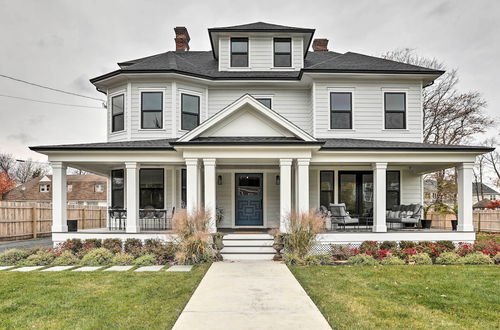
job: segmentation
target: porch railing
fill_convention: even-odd
[[[175,211],[174,207],[170,213],[165,209],[139,209],[139,225],[140,231],[153,231],[172,230],[172,218]],[[110,230],[125,230],[127,221],[127,209],[109,209],[108,228]]]

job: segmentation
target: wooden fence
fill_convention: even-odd
[[[32,238],[51,236],[52,216],[52,203],[14,202],[0,201],[0,241],[23,239]],[[68,205],[67,209],[68,215],[68,219],[74,220],[78,220],[78,229],[82,229],[101,228],[106,227],[107,211],[107,207]]]
[[[478,210],[473,212],[473,216],[474,226],[475,231],[492,232],[500,232],[500,210]],[[451,230],[452,228],[451,221],[456,219],[455,215],[451,214],[445,215],[431,212],[427,214],[427,218],[432,220],[431,228],[440,229]]]

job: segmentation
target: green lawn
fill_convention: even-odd
[[[381,267],[361,266],[311,266],[307,267],[291,266],[291,270],[315,303],[325,316],[332,327],[336,329],[382,328],[399,329],[496,329],[500,328],[500,266],[433,266],[385,266]]]
[[[28,273],[0,272],[0,328],[86,329],[127,328],[167,329],[171,328],[208,268],[208,264],[194,267],[191,272],[168,273],[164,272],[138,273],[101,272],[85,273],[62,272],[52,273],[34,272]]]

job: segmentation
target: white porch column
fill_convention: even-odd
[[[373,190],[374,194],[373,199],[373,232],[387,232],[386,219],[386,175],[387,163],[372,163],[373,174],[373,178],[374,186]]]
[[[187,198],[186,205],[186,209],[188,213],[194,212],[198,206],[198,185],[199,187],[198,178],[199,174],[198,167],[198,159],[186,159],[186,181],[187,179],[186,186],[186,200]]]
[[[216,159],[203,159],[204,167],[204,197],[205,209],[210,213],[209,232],[214,233],[217,231],[216,226],[216,163]]]
[[[457,231],[474,231],[473,224],[473,211],[472,207],[473,203],[472,199],[473,197],[472,189],[473,175],[473,163],[462,163],[456,168],[457,174],[457,178],[458,190],[457,188],[458,218]]]
[[[67,221],[67,180],[66,173],[67,167],[65,163],[59,162],[52,162],[51,164],[53,172],[52,185],[52,232],[68,232]]]
[[[126,231],[128,233],[137,233],[140,231],[139,218],[139,192],[138,188],[139,184],[139,177],[138,172],[139,170],[136,162],[125,162],[126,172],[126,208],[127,212]]]
[[[291,211],[291,171],[292,159],[280,159],[280,232],[286,232],[288,225],[287,223],[288,217]]]
[[[309,212],[309,167],[310,159],[297,159],[298,175],[297,185],[296,189],[298,189],[298,212]]]

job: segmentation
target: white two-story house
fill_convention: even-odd
[[[236,231],[278,228],[286,232],[288,215],[292,211],[304,211],[344,203],[351,218],[357,219],[352,227],[326,224],[326,232],[319,237],[321,242],[359,242],[365,240],[436,240],[471,241],[475,239],[472,218],[472,167],[477,155],[490,151],[486,147],[423,144],[422,91],[444,72],[350,52],[343,54],[327,50],[327,39],[313,39],[314,29],[259,23],[207,29],[212,49],[208,51],[189,50],[189,35],[185,27],[175,27],[176,50],[119,63],[119,69],[90,80],[107,98],[107,142],[83,144],[42,146],[30,148],[48,156],[53,168],[53,238],[56,243],[72,237],[169,238],[172,212],[185,206],[190,211],[203,206],[212,213],[211,231]],[[450,167],[458,168],[459,215],[457,232],[423,230],[418,223],[408,226],[388,221],[388,210],[397,205],[421,205],[423,198],[422,174]],[[66,170],[69,166],[108,176],[110,217],[108,229],[68,233],[66,222]]]

